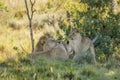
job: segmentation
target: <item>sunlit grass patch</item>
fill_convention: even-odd
[[[24,28],[22,28],[19,30],[14,30],[8,27],[4,26],[2,27],[0,27],[0,34],[1,32],[0,37],[0,61],[3,61],[10,58],[15,58],[19,53],[20,55],[22,51],[23,53],[22,47],[28,52],[32,51],[30,50],[31,48],[31,44],[30,46],[31,42],[29,32],[29,28],[28,30]],[[36,40],[41,36],[39,35],[40,36],[35,39],[35,43],[38,42]]]

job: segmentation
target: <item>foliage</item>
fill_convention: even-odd
[[[116,15],[112,13],[109,7],[110,0],[109,2],[106,0],[95,0],[97,1],[92,0],[88,1],[89,0],[81,0],[81,2],[79,3],[66,1],[65,6],[64,4],[64,9],[67,10],[68,14],[72,20],[69,22],[69,20],[67,24],[72,27],[74,27],[70,23],[71,22],[74,23],[74,26],[75,27],[79,28],[80,30],[81,35],[90,37],[92,39],[97,35],[99,35],[99,39],[95,42],[96,49],[98,57],[101,57],[102,54],[105,54],[105,58],[109,58],[107,57],[117,52],[116,49],[116,47],[118,51],[120,46],[119,44],[120,42],[119,43],[120,37],[120,25],[119,18],[120,14],[116,14]],[[62,25],[61,24],[63,30],[65,31],[65,27],[67,27],[69,26],[65,24],[65,22],[63,22]],[[67,31],[67,28],[66,29]]]
[[[120,4],[120,0],[117,0],[118,4]]]

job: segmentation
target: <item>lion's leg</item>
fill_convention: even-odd
[[[90,52],[92,55],[94,62],[96,62],[95,53],[94,46],[92,46],[94,45],[90,46]]]
[[[73,61],[78,62],[78,64],[81,59],[81,57],[80,53],[75,53],[74,58],[73,56]]]
[[[76,53],[75,54],[73,58],[74,61],[75,59],[75,62],[78,57]]]

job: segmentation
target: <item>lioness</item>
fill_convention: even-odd
[[[35,52],[29,55],[30,57],[30,58],[34,59],[35,58],[41,54],[43,54],[49,57],[49,56],[57,59],[63,60],[67,60],[68,59],[70,54],[71,54],[71,50],[70,52],[71,48],[70,50],[69,47],[66,43],[66,46],[63,45],[61,41],[58,41],[53,38],[48,38],[48,39],[45,43],[43,47],[43,51],[41,51]]]
[[[44,50],[47,50],[52,49],[51,53],[50,54],[52,57],[63,60],[67,60],[68,59],[70,54],[72,54],[72,50],[70,46],[66,43],[58,40],[55,40],[54,38],[49,38],[47,43],[46,41],[46,44],[44,46]]]
[[[73,60],[78,60],[80,56],[80,53],[84,53],[88,51],[92,54],[93,61],[96,62],[95,53],[94,47],[93,43],[95,42],[98,37],[99,36],[96,37],[92,40],[87,37],[82,37],[80,34],[78,29],[77,28],[73,28],[70,33],[69,36],[69,46],[70,44],[73,50],[74,50],[75,54],[73,58]]]

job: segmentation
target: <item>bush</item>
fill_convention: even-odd
[[[106,1],[101,0],[93,1],[95,0],[90,1],[86,0],[81,0],[81,2],[80,3],[72,2],[68,1],[67,0],[64,6],[64,8],[68,13],[68,19],[63,21],[61,25],[61,29],[63,29],[66,33],[66,38],[71,30],[69,28],[74,26],[75,27],[79,28],[81,35],[89,37],[92,39],[97,35],[99,35],[99,39],[95,42],[96,51],[96,55],[99,57],[103,57],[101,55],[105,54],[105,58],[107,58],[118,51],[120,46],[120,28],[120,22],[119,18],[120,14],[114,15],[109,8],[109,3]],[[71,24],[72,22],[72,26]]]

